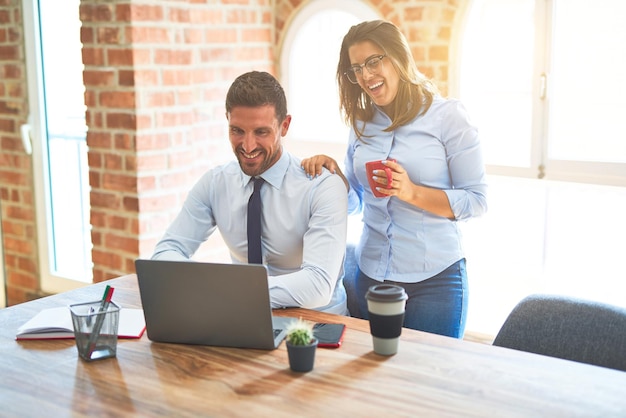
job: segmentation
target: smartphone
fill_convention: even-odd
[[[316,323],[313,327],[314,336],[318,339],[318,347],[329,348],[339,348],[343,340],[343,336],[345,331],[345,325],[337,323]]]

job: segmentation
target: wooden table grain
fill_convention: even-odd
[[[397,356],[386,357],[373,354],[367,321],[300,309],[277,310],[278,315],[297,317],[319,322],[343,322],[348,326],[342,347],[338,349],[318,348],[314,371],[304,374],[290,372],[284,342],[278,349],[269,351],[157,343],[150,342],[145,334],[140,340],[119,340],[116,358],[87,363],[79,359],[73,340],[41,341],[15,341],[16,329],[41,309],[100,298],[106,283],[115,287],[114,301],[126,307],[141,307],[136,277],[131,275],[0,310],[0,416],[38,417],[201,416],[229,417],[270,416],[326,417],[337,416],[372,417],[390,416],[483,417],[523,417],[626,416],[626,373],[618,371],[404,329]]]

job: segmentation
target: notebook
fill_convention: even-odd
[[[146,334],[151,341],[161,342],[262,349],[276,349],[286,335],[286,326],[293,318],[273,317],[269,297],[267,269],[262,265],[205,263],[206,262],[136,259],[135,265],[146,324]]]
[[[44,339],[72,339],[75,337],[70,310],[68,306],[60,306],[56,307],[43,309],[23,325],[18,328],[16,335],[16,340]],[[118,329],[118,338],[127,339],[137,339],[141,337],[145,330],[144,316],[141,309],[122,308],[120,309]]]

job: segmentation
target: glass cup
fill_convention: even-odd
[[[70,309],[73,323],[76,346],[80,357],[87,361],[99,360],[116,356],[120,307],[113,302],[109,302],[103,310],[103,302],[100,300],[91,302],[70,305]]]

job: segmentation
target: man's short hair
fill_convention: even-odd
[[[267,72],[252,71],[238,76],[230,87],[226,96],[226,112],[230,113],[233,108],[238,106],[253,107],[257,107],[267,105],[273,105],[275,109],[275,114],[280,123],[287,117],[287,106],[285,93],[282,87],[276,78]]]

